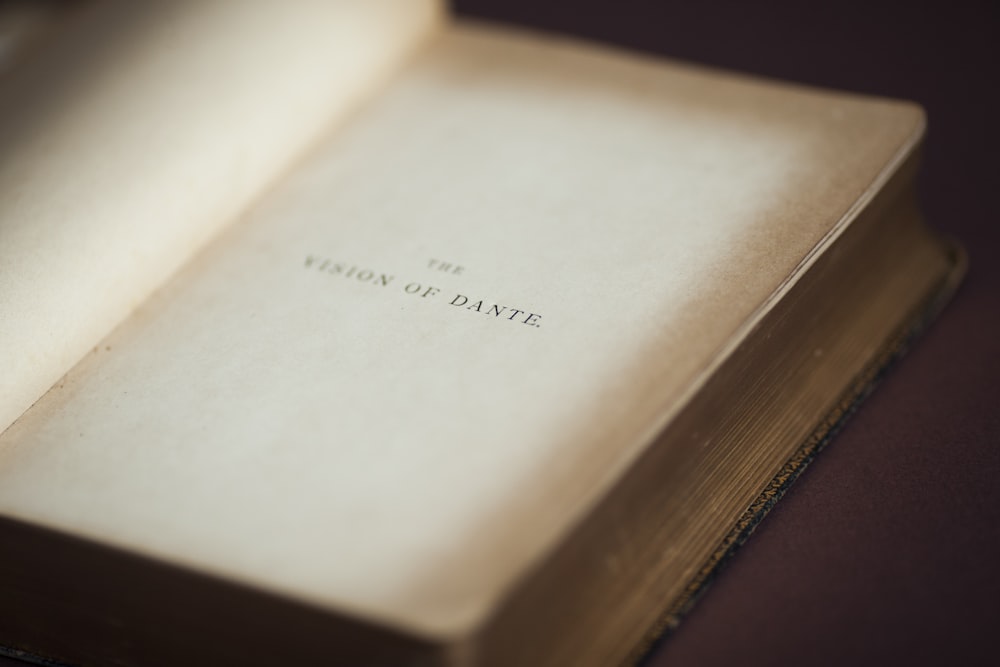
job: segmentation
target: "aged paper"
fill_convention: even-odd
[[[496,599],[587,511],[809,256],[911,149],[922,130],[922,115],[910,106],[781,87],[498,31],[462,26],[452,28],[380,97],[132,317],[0,439],[0,511],[418,632],[439,636],[462,632],[481,620]]]

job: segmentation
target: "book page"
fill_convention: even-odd
[[[518,578],[581,519],[795,272],[912,149],[922,130],[922,115],[910,105],[778,86],[562,42],[470,26],[452,27],[374,102],[123,325],[0,438],[0,511],[418,633],[450,636],[475,626]]]
[[[309,147],[408,56],[436,24],[439,9],[433,1],[396,0],[284,3],[186,0],[168,3],[111,2],[78,11],[71,24],[26,63],[0,81],[0,369],[0,427],[2,431],[209,239],[257,197]]]

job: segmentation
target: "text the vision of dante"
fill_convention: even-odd
[[[526,307],[503,303],[466,292],[435,286],[433,277],[445,274],[452,276],[463,276],[466,267],[453,263],[433,258],[424,261],[423,270],[432,277],[419,280],[401,279],[394,274],[317,255],[305,256],[304,269],[333,276],[356,283],[442,304],[454,312],[460,312],[484,315],[497,320],[539,328],[542,316]]]

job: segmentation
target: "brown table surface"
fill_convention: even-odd
[[[459,13],[565,33],[681,59],[815,85],[916,100],[928,110],[929,126],[920,190],[925,213],[935,227],[959,239],[971,255],[969,276],[952,303],[760,526],[676,632],[653,650],[645,667],[684,665],[773,665],[1000,664],[992,636],[1000,622],[1000,254],[998,227],[1000,84],[1000,3],[952,2],[928,9],[917,3],[841,2],[837,3],[701,1],[684,4],[652,0],[458,0]],[[0,658],[0,667],[15,667],[23,663]]]

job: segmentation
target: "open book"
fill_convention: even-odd
[[[676,622],[716,567],[746,535],[911,335],[944,301],[962,272],[959,254],[924,228],[911,187],[925,120],[912,104],[765,82],[542,36],[452,22],[430,1],[247,3],[192,1],[156,4],[118,2],[83,8],[0,81],[0,642],[10,652],[86,664],[258,664],[309,659],[338,664],[515,665],[614,664],[640,655],[644,641]]]

